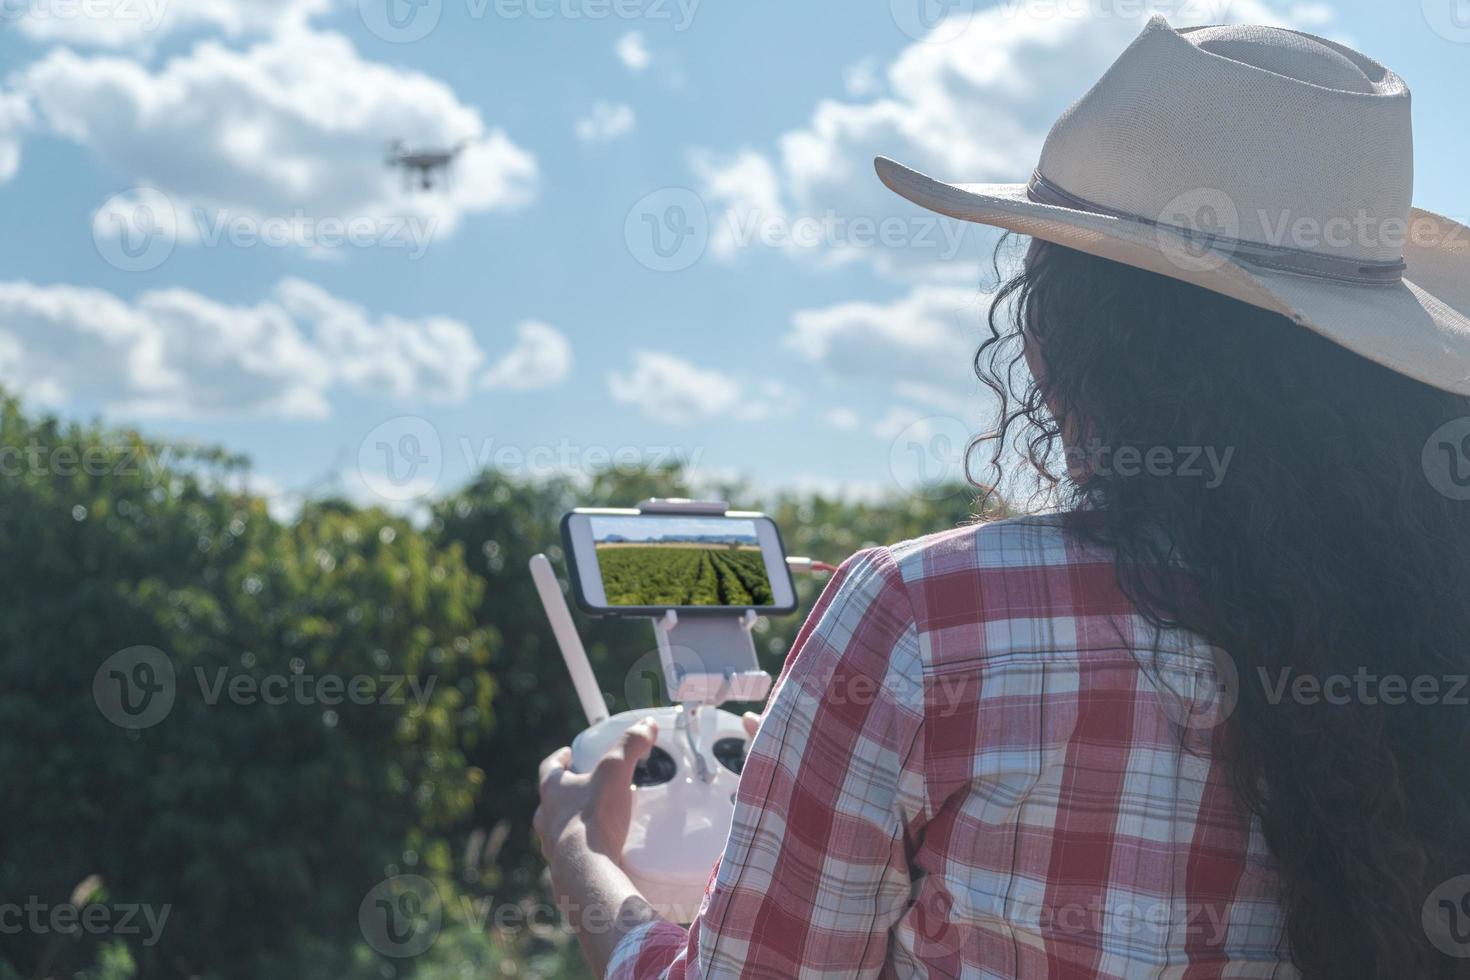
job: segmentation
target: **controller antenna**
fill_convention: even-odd
[[[545,554],[537,554],[530,559],[529,566],[536,588],[589,723],[595,725],[609,717],[609,712],[552,566]]]

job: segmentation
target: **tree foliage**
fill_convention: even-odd
[[[274,521],[261,501],[231,489],[239,464],[221,455],[148,443],[133,435],[26,419],[12,401],[0,409],[0,446],[7,450],[0,471],[0,761],[8,785],[0,804],[0,899],[55,907],[69,902],[79,883],[96,875],[106,905],[170,910],[160,936],[123,935],[142,976],[290,976],[293,959],[320,944],[359,942],[358,908],[364,894],[392,870],[409,865],[447,876],[452,852],[446,835],[470,809],[483,780],[463,759],[464,732],[485,728],[494,689],[485,634],[474,617],[483,589],[460,555],[380,512],[314,505],[290,525]],[[173,705],[149,727],[122,728],[100,710],[93,683],[107,658],[138,646],[158,650],[173,670]],[[45,928],[4,936],[3,957],[24,975],[62,975],[92,961],[97,936],[71,936]],[[426,698],[334,699],[330,687],[279,697],[274,691],[298,678],[366,678],[379,696],[395,674],[434,686]]]

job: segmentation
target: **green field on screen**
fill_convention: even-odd
[[[598,543],[595,547],[608,606],[772,606],[773,592],[759,546],[713,545],[690,543]]]

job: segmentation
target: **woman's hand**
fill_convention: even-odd
[[[628,728],[615,748],[602,758],[589,774],[570,772],[571,750],[565,746],[544,759],[540,767],[540,804],[532,821],[544,854],[555,867],[558,851],[582,843],[590,850],[619,861],[627,837],[631,815],[633,771],[638,762],[649,754],[657,736],[657,726],[651,716]]]
[[[651,717],[627,729],[617,746],[599,761],[589,774],[570,772],[571,752],[566,746],[549,755],[540,766],[540,804],[534,816],[534,827],[550,867],[553,894],[576,933],[590,965],[597,976],[605,972],[621,936],[642,923],[657,919],[657,913],[646,903],[621,868],[621,856],[629,830],[633,797],[632,779],[635,766],[652,750],[659,730]],[[748,712],[741,719],[748,737],[753,738],[760,718]]]
[[[633,768],[651,751],[658,731],[650,717],[627,729],[616,747],[600,760],[589,774],[570,772],[571,750],[565,746],[548,756],[540,766],[540,802],[533,824],[550,867],[552,891],[596,976],[604,974],[622,935],[641,924],[658,918],[621,869],[620,859],[631,821]]]

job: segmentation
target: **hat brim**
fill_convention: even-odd
[[[874,161],[878,176],[887,187],[915,204],[942,215],[1014,231],[1187,282],[1281,314],[1356,353],[1431,386],[1470,396],[1470,228],[1428,211],[1411,208],[1410,225],[1414,233],[1405,237],[1404,257],[1407,268],[1402,281],[1390,284],[1357,284],[1266,270],[1235,259],[1226,251],[1212,251],[1166,228],[1124,218],[1031,201],[1025,184],[950,184],[931,177],[881,156]]]

